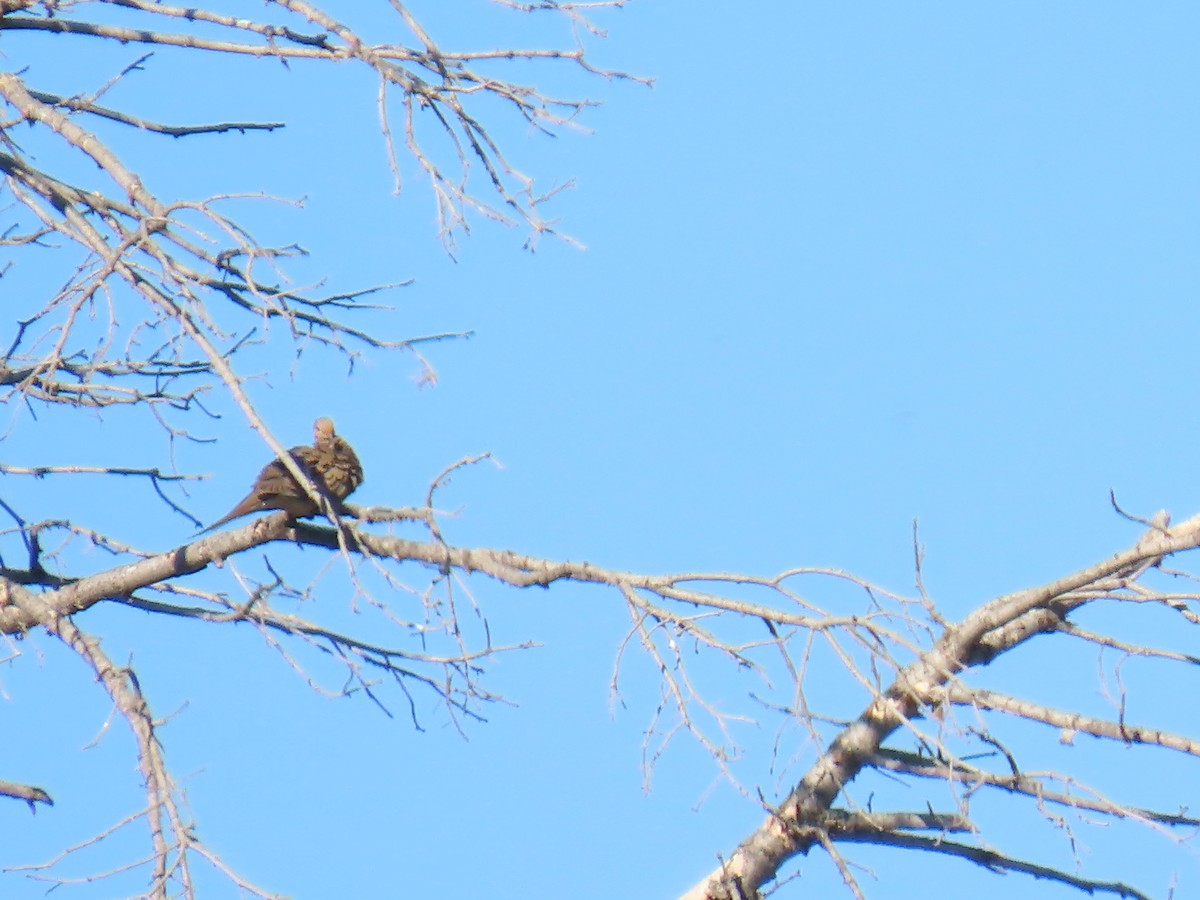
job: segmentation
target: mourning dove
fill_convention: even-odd
[[[354,491],[363,481],[363,471],[356,454],[349,443],[335,433],[333,422],[323,416],[314,422],[314,446],[300,446],[289,449],[288,454],[324,495],[335,502],[335,506]],[[248,495],[227,514],[200,532],[205,533],[243,515],[270,510],[284,510],[293,518],[316,515],[321,511],[279,458],[274,459],[262,469]]]

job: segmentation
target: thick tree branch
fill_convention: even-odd
[[[1200,546],[1200,515],[1171,528],[1154,528],[1144,534],[1135,545],[1101,562],[1044,585],[996,598],[976,610],[959,623],[948,626],[935,644],[916,661],[905,667],[855,722],[842,730],[774,813],[740,844],[722,865],[682,896],[687,900],[739,900],[758,896],[763,885],[774,878],[788,859],[811,848],[812,842],[805,829],[825,814],[837,796],[875,756],[888,736],[938,701],[947,682],[970,666],[988,663],[998,653],[1012,648],[1041,630],[1021,626],[1024,619],[1040,610],[1050,610],[1057,604],[1075,608],[1085,600],[1076,595],[1086,590],[1097,596],[1116,589],[1168,555]],[[990,637],[991,644],[985,653],[979,649]]]

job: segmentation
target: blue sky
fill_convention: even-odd
[[[594,62],[655,78],[655,87],[580,79],[566,66],[521,72],[556,92],[587,92],[605,103],[581,119],[592,131],[545,139],[501,115],[495,129],[516,163],[547,184],[576,179],[554,208],[586,251],[549,239],[526,253],[523,231],[478,223],[450,260],[435,236],[432,198],[410,165],[401,196],[393,196],[367,77],[234,59],[211,69],[164,50],[108,99],[169,120],[279,119],[283,132],[172,140],[101,128],[165,199],[244,191],[307,199],[303,209],[243,201],[229,210],[270,239],[307,246],[298,274],[343,289],[414,278],[373,321],[396,337],[472,329],[472,339],[425,348],[440,382],[421,389],[411,357],[368,358],[349,380],[338,362],[261,355],[269,374],[251,388],[283,443],[303,443],[315,415],[332,414],[368,470],[360,503],[418,505],[430,478],[460,457],[489,450],[497,460],[460,473],[445,493],[448,541],[648,572],[723,571],[768,575],[796,565],[837,567],[911,595],[913,519],[919,520],[927,587],[947,617],[959,617],[994,595],[1062,575],[1133,542],[1138,531],[1110,511],[1108,491],[1141,516],[1164,507],[1180,520],[1200,509],[1194,475],[1198,225],[1196,6],[1182,3],[822,3],[676,6],[643,0],[600,18],[610,37],[591,46]],[[760,807],[725,784],[697,746],[677,739],[644,789],[640,739],[658,701],[654,670],[644,658],[626,664],[622,704],[611,704],[607,684],[628,619],[618,595],[591,587],[520,592],[478,579],[470,583],[498,642],[539,641],[539,649],[499,657],[487,683],[510,700],[460,737],[432,701],[418,700],[423,732],[414,731],[397,694],[393,721],[364,699],[318,695],[254,632],[96,607],[80,619],[117,660],[132,660],[159,716],[169,764],[183,779],[201,836],[247,879],[291,897],[676,897],[759,822]],[[142,800],[129,737],[79,663],[44,636],[30,635],[0,672],[8,735],[0,777],[45,785],[57,799],[53,810],[0,804],[1,865],[42,860],[134,810]],[[1060,743],[1048,729],[1002,723],[1030,769],[1070,768],[1137,804],[1190,805],[1194,770],[1172,751]],[[3,497],[33,517],[68,515],[141,546],[169,550],[193,532],[140,485],[3,478]],[[5,462],[166,465],[170,447],[144,422],[29,413],[6,410]],[[1200,880],[1194,849],[1136,827],[1114,826],[1075,833],[1087,876],[1124,880],[1155,896],[1191,896]],[[978,683],[1111,716],[1095,653],[1041,638],[980,674]],[[870,898],[909,898],[944,879],[977,898],[1070,896],[1066,889],[899,851],[852,847]],[[175,447],[180,468],[213,476],[190,492],[189,509],[209,521],[235,503],[270,452],[219,402],[225,420],[203,426],[217,443]],[[99,85],[142,51],[79,41],[71,58],[48,55],[62,45],[14,35],[0,49],[35,87],[69,93]],[[804,770],[802,743],[780,749],[793,768],[772,772],[769,758],[780,720],[749,700],[752,683],[716,666],[703,675],[726,706],[761,718],[741,731],[744,783],[774,797]],[[1068,837],[993,796],[972,807],[995,847],[1072,870]],[[1132,720],[1195,732],[1178,671],[1135,659],[1124,667]],[[483,6],[469,27],[415,7],[446,46],[494,46],[496,29],[566,40],[559,26]],[[1184,651],[1189,640],[1163,616],[1097,611],[1088,621]],[[831,715],[857,716],[864,699],[832,668],[807,683],[809,701]],[[837,895],[837,871],[817,852],[784,870],[804,876],[778,896]],[[20,260],[0,289],[34,293],[63,276]],[[306,610],[363,627],[333,580]],[[79,872],[141,853],[143,831],[96,849]],[[862,596],[812,583],[812,599],[845,613],[861,611]],[[882,781],[860,786],[898,809],[926,804]],[[3,897],[41,897],[42,887],[6,873]],[[112,898],[112,884],[73,887],[68,897]],[[297,651],[332,691],[338,674]],[[236,896],[216,878],[207,897]],[[235,564],[261,573],[260,552]],[[200,583],[229,587],[228,572]],[[79,567],[110,564],[94,552]]]

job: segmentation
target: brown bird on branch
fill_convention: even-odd
[[[362,467],[352,447],[335,432],[333,422],[323,416],[314,422],[314,441],[312,446],[299,446],[289,449],[288,454],[312,481],[320,493],[329,498],[335,507],[361,485],[364,479]],[[274,459],[262,469],[248,495],[227,514],[200,532],[205,533],[241,516],[271,510],[284,510],[293,518],[317,515],[321,511],[289,471],[281,459]]]

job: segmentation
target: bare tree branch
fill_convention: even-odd
[[[36,811],[36,803],[43,803],[53,807],[53,801],[47,792],[41,788],[29,785],[0,780],[0,795],[23,800],[27,802],[31,811]]]
[[[1107,893],[1137,900],[1152,900],[1149,896],[1123,883],[1097,881],[1080,877],[1063,870],[1018,859],[996,851],[971,846],[939,838],[932,838],[892,831],[862,839],[872,843],[936,853],[965,859],[987,869],[1001,873],[1014,872],[1029,875],[1035,878],[1053,881],[1075,888],[1088,894]],[[850,841],[860,840],[860,836],[849,836],[842,839]]]
[[[573,127],[594,99],[560,96],[541,83],[542,74],[566,68],[608,80],[649,81],[591,63],[583,39],[602,35],[589,18],[626,0],[586,4],[545,2],[527,11],[558,13],[568,25],[566,43],[543,46],[454,47],[437,38],[404,3],[392,2],[390,14],[402,38],[379,41],[304,0],[277,0],[260,19],[146,0],[75,2],[0,0],[6,55],[16,61],[28,35],[53,39],[56,52],[0,73],[0,188],[7,198],[0,244],[12,251],[0,274],[10,280],[26,260],[64,276],[42,294],[9,293],[11,333],[0,342],[0,400],[33,417],[46,408],[89,415],[140,412],[163,429],[168,442],[207,440],[206,430],[236,408],[334,527],[295,525],[278,516],[162,553],[145,551],[70,514],[25,515],[25,501],[0,500],[8,520],[0,560],[0,631],[13,635],[42,630],[72,649],[92,669],[135,736],[147,804],[93,840],[144,820],[151,836],[147,855],[105,874],[147,868],[151,897],[194,897],[193,860],[204,859],[246,894],[271,896],[240,878],[194,836],[162,753],[146,696],[132,668],[117,666],[82,624],[85,611],[106,600],[142,612],[253,630],[315,690],[364,694],[391,716],[387,687],[399,692],[419,728],[414,692],[433,692],[458,727],[503,698],[485,686],[485,665],[493,655],[533,646],[531,641],[496,642],[463,573],[475,570],[444,559],[452,550],[443,538],[431,495],[425,509],[335,507],[285,450],[248,392],[247,350],[261,344],[301,357],[332,352],[352,374],[365,353],[401,351],[414,355],[424,384],[437,380],[422,347],[471,336],[468,330],[400,336],[380,296],[410,282],[343,288],[295,281],[294,262],[308,253],[296,243],[263,241],[230,214],[247,204],[280,200],[226,193],[183,198],[130,163],[132,141],[170,148],[168,137],[197,141],[211,135],[267,141],[285,122],[236,110],[201,122],[167,123],[117,96],[145,76],[171,78],[173,63],[186,55],[190,74],[234,56],[273,59],[290,66],[356,68],[376,85],[380,132],[400,191],[399,153],[407,152],[430,184],[446,249],[479,218],[525,227],[529,246],[559,227],[544,211],[561,187],[539,188],[498,137],[507,120],[549,136]],[[272,606],[310,594],[266,557],[266,578],[239,571],[232,556],[270,543],[333,549],[329,564],[351,587],[352,603],[392,630],[350,634]],[[191,476],[162,461],[98,458],[6,460],[0,474],[34,477],[91,474],[144,479],[169,508],[194,521],[179,497]],[[102,45],[140,48],[108,80],[48,90],[34,82],[58,74],[57,61]],[[370,523],[415,523],[433,538],[425,543],[358,535]],[[431,581],[416,590],[401,580],[395,555],[409,549]],[[71,882],[53,868],[88,840],[44,865],[17,868],[56,887]],[[233,591],[191,584],[186,577],[218,566],[234,580]],[[526,578],[507,559],[477,550],[474,556],[514,583]],[[341,684],[331,691],[309,667],[314,657],[338,669]],[[50,804],[41,788],[0,784],[0,794]],[[104,551],[79,559],[78,548]],[[537,75],[536,85],[512,77]]]
[[[731,900],[758,896],[763,884],[774,878],[788,859],[809,849],[814,841],[807,829],[830,809],[836,797],[877,757],[886,738],[947,699],[987,707],[988,695],[962,687],[964,671],[980,666],[1038,634],[1056,630],[1055,622],[1069,611],[1128,587],[1166,556],[1200,546],[1200,519],[1199,515],[1170,528],[1157,525],[1142,536],[1134,546],[1103,561],[1042,586],[1002,596],[981,606],[960,622],[948,625],[936,642],[915,661],[905,666],[853,723],[841,730],[781,804],[718,868],[682,896],[687,900]],[[1122,726],[1082,719],[1069,719],[1116,738],[1156,742],[1194,754],[1200,744],[1153,730],[1134,731],[1135,738],[1122,738]],[[1055,719],[1050,710],[1020,707],[1036,719]]]

